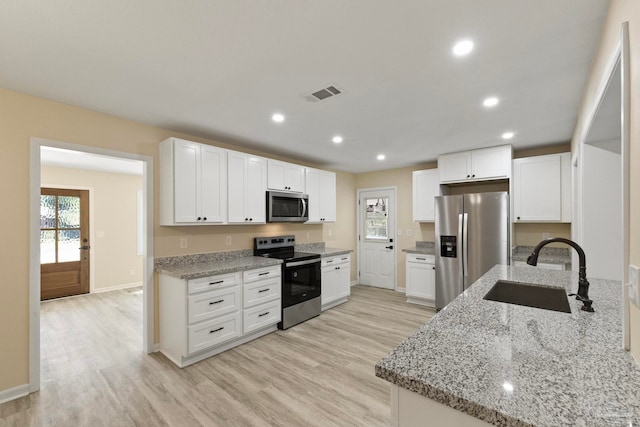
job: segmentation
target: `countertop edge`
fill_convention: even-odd
[[[169,267],[158,267],[154,270],[159,274],[162,274],[184,280],[191,280],[205,277],[238,272],[274,266],[282,264],[282,260],[270,258],[254,257],[247,257],[245,258],[239,258],[236,260],[241,260],[237,265],[223,266],[217,266],[213,265],[209,268],[203,268],[202,270],[195,272],[185,272],[178,269],[174,270]],[[212,264],[225,262],[223,261],[211,261]]]

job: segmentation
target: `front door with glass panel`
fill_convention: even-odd
[[[40,215],[41,300],[81,294],[89,292],[89,196],[87,190],[76,190],[41,188]]]
[[[360,273],[359,282],[361,284],[391,289],[395,289],[395,213],[393,209],[395,205],[395,190],[375,190],[359,192],[359,204],[360,226],[359,234],[360,244],[359,269]]]

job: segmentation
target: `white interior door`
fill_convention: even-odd
[[[360,284],[390,289],[395,289],[396,246],[395,241],[395,189],[382,189],[378,190],[365,190],[359,191],[359,269],[360,275],[359,280]]]

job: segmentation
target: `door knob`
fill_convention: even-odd
[[[384,247],[387,249],[393,249],[393,245],[389,245],[391,246]]]
[[[87,250],[90,249],[90,246],[86,245],[79,248],[79,249],[83,250]]]

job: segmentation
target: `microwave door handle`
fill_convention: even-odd
[[[307,204],[304,198],[300,199],[302,203],[302,208],[301,217],[302,217],[306,216],[307,208]]]

